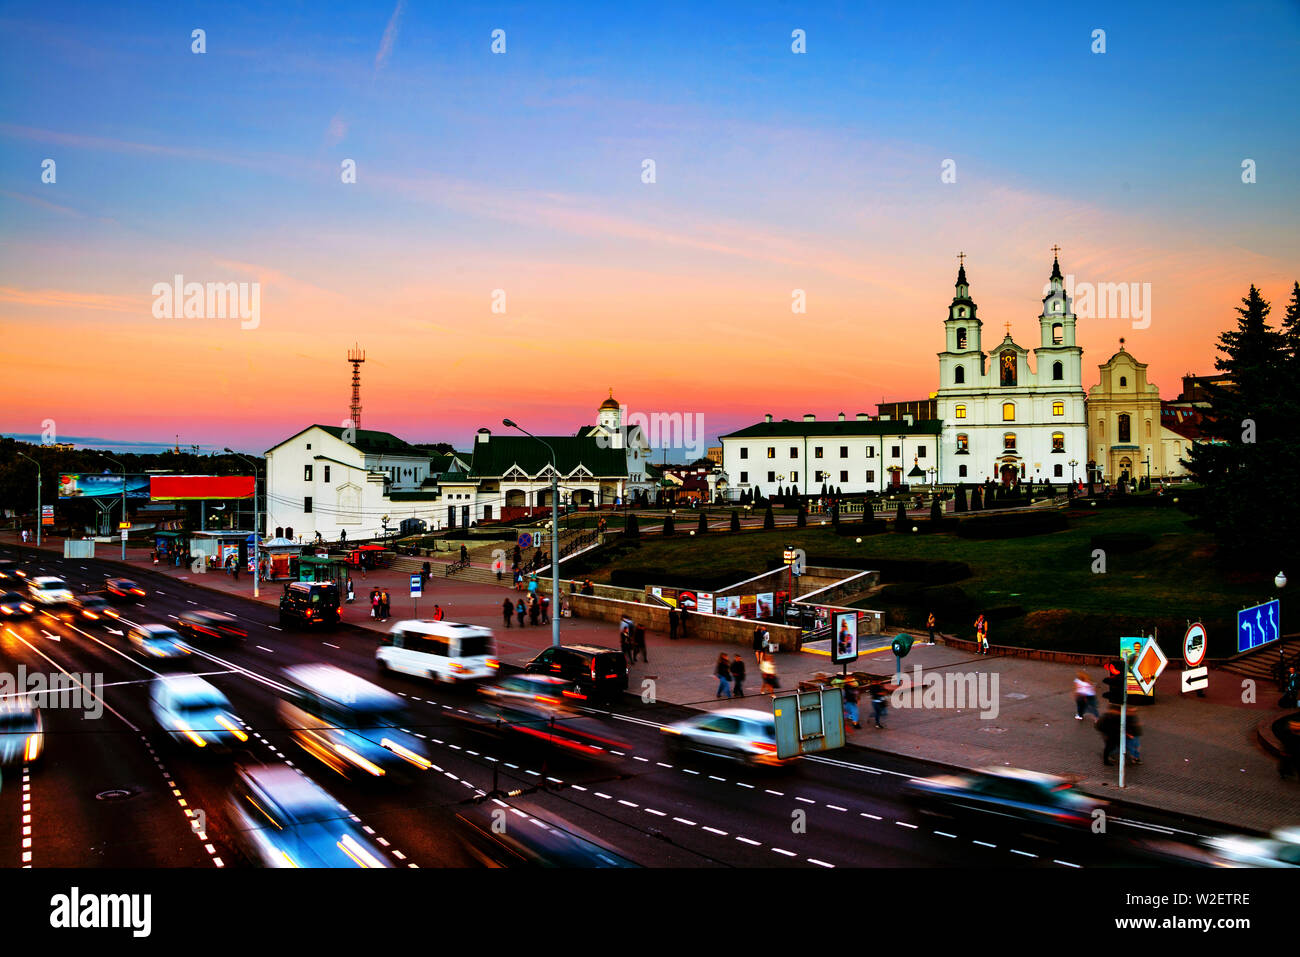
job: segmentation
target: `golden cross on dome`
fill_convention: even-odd
[[[966,258],[966,254],[960,251],[958,256],[960,265],[964,266],[964,259]]]
[[[1060,249],[1059,245],[1054,244],[1051,248],[1054,253],[1054,257],[1059,257],[1059,249]]]
[[[1009,321],[1005,323],[1005,327],[1007,336],[1009,337],[1010,331],[1010,325]]]

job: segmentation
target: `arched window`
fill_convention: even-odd
[[[1118,442],[1125,445],[1131,441],[1131,433],[1130,416],[1126,413],[1121,413],[1118,417]]]
[[[966,349],[967,345],[967,333],[965,327],[959,327],[956,331],[956,347],[958,351]]]
[[[958,419],[962,419],[966,418],[966,411],[967,407],[963,404],[955,405],[954,413],[954,417]]]
[[[954,384],[965,384],[964,366],[960,366],[955,367],[954,374]]]
[[[1055,453],[1063,453],[1065,449],[1064,448],[1065,438],[1064,433],[1058,432],[1054,432],[1052,435],[1052,451]]]
[[[1063,325],[1060,323],[1055,323],[1052,327],[1052,341],[1053,345],[1061,345],[1063,342]]]
[[[284,538],[284,527],[276,527],[275,532],[275,538]]]
[[[1064,403],[1061,401],[1055,401],[1052,406],[1052,414],[1055,416],[1060,416],[1064,415]]]
[[[1121,388],[1125,388],[1127,384],[1126,376],[1121,376],[1119,384]]]
[[[956,436],[956,452],[959,454],[967,454],[969,450],[968,447],[968,435],[963,433]]]
[[[1016,447],[1016,437],[1015,433],[1004,433],[1004,450],[1011,451],[1015,451]]]
[[[963,464],[959,466],[959,477],[967,477],[967,466]]]
[[[966,317],[967,313],[966,307],[962,306],[957,308],[957,316],[962,318]]]
[[[1052,377],[1053,381],[1063,381],[1063,363],[1059,361],[1053,363],[1052,370]]]
[[[1152,438],[1151,437],[1152,431],[1152,425],[1149,419],[1145,421],[1146,437],[1148,439]]]
[[[1003,421],[1015,421],[1015,404],[1011,402],[1007,402],[1002,405]]]

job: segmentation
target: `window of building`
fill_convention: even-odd
[[[1098,418],[1098,430],[1099,434],[1104,436],[1105,430],[1105,418]]]
[[[1015,421],[1015,403],[1008,402],[1003,404],[1003,421]]]
[[[1063,433],[1059,432],[1054,432],[1052,435],[1052,451],[1055,453],[1063,453],[1065,449],[1064,445],[1065,441],[1065,437]]]
[[[1120,378],[1120,387],[1125,388],[1127,384],[1126,377],[1122,376]]]
[[[324,482],[329,483],[331,479],[331,467],[327,464],[324,468]]]
[[[310,482],[313,478],[313,466],[309,464],[304,466],[304,481]]]
[[[767,447],[767,458],[771,459],[775,457],[775,447]]]
[[[922,445],[918,446],[917,453],[917,457],[926,457],[926,446]]]
[[[744,460],[748,458],[748,447],[740,447],[740,459]]]
[[[965,464],[959,465],[959,477],[967,477],[968,472]]]
[[[1118,442],[1125,445],[1131,441],[1131,426],[1129,413],[1121,413],[1118,417]]]
[[[306,450],[307,450],[311,451],[312,447],[311,443],[307,443],[306,446]]]
[[[790,478],[792,483],[797,483],[799,480],[799,476],[797,471],[791,471]]]
[[[967,330],[963,327],[961,327],[956,330],[956,347],[958,351],[965,350],[967,346]]]
[[[968,441],[968,435],[963,433],[956,436],[956,452],[959,454],[969,454]]]
[[[775,472],[770,470],[767,474],[767,479],[768,483],[775,483]]]
[[[955,366],[954,373],[954,384],[964,384],[965,380],[964,366]]]
[[[901,446],[895,445],[891,447],[891,456],[894,458],[901,458]]]
[[[304,504],[303,509],[304,513],[312,513],[312,497],[307,495],[304,499]]]
[[[839,474],[840,474],[839,481],[841,484],[849,481],[848,476],[849,474],[847,470],[841,470]]]
[[[792,459],[798,459],[798,448],[791,446],[789,452],[789,457]]]
[[[826,473],[820,470],[816,470],[814,474],[814,482],[819,483],[824,481],[826,477]]]
[[[839,449],[839,458],[848,458],[848,446],[841,446]]]
[[[966,418],[966,407],[963,403],[955,406],[954,413],[955,418],[962,419]]]
[[[875,447],[871,445],[867,445],[865,450],[867,458],[875,458]]]
[[[748,479],[748,471],[740,471],[740,484],[747,484],[749,480]]]
[[[1059,464],[1054,465],[1054,470],[1053,477],[1059,478],[1063,477],[1063,466]]]
[[[1151,438],[1151,422],[1148,418],[1145,423],[1146,431],[1146,438],[1149,439]]]
[[[823,457],[823,447],[814,447],[814,452],[815,458],[820,459]]]
[[[1053,345],[1061,345],[1063,342],[1063,325],[1060,323],[1055,323],[1052,327],[1052,341]]]
[[[1052,414],[1055,416],[1060,416],[1064,415],[1064,403],[1061,401],[1055,401],[1052,406]]]
[[[874,474],[874,470],[867,470],[865,473],[865,480],[868,484],[875,481]]]
[[[1063,363],[1059,362],[1053,362],[1052,371],[1052,377],[1053,381],[1063,381]]]
[[[1016,437],[1015,433],[1004,433],[1004,450],[1013,451],[1016,449]]]

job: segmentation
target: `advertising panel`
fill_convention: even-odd
[[[58,498],[63,499],[86,498],[121,498],[123,488],[123,476],[119,474],[102,474],[75,473],[59,475]],[[149,496],[149,475],[129,474],[125,475],[126,487],[126,498],[134,500],[147,500]]]
[[[254,476],[172,475],[167,476],[150,476],[150,498],[156,501],[252,498],[254,492]]]
[[[843,664],[854,661],[858,658],[858,617],[857,612],[838,612],[833,615],[834,626],[831,652],[832,662],[839,664]]]

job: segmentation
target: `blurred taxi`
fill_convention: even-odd
[[[240,769],[229,805],[234,833],[246,855],[257,865],[280,868],[302,867],[319,868],[383,868],[391,866],[384,856],[354,824],[345,809],[319,786],[291,767],[281,765]]]

